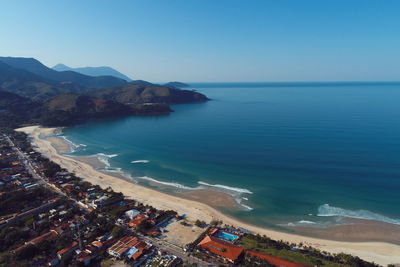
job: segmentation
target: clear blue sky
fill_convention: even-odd
[[[136,79],[143,79],[155,82],[175,80],[186,81],[299,81],[400,80],[400,1],[382,0],[320,0],[316,1],[300,0],[259,0],[190,0],[128,1],[71,0],[59,1],[25,0],[2,0],[0,4],[0,54],[6,56],[34,57],[50,67],[60,62],[73,67],[109,65]]]

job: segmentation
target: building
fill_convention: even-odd
[[[130,220],[133,220],[139,213],[140,215],[140,212],[134,209],[130,209],[132,210],[129,210],[125,212],[125,216]]]
[[[151,244],[149,244],[145,242],[140,240],[136,237],[130,236],[125,236],[120,239],[113,245],[107,250],[109,254],[115,257],[120,258],[125,255],[128,259],[132,259],[134,260],[138,259],[141,255],[151,248]]]
[[[137,216],[132,219],[132,220],[128,222],[128,226],[132,228],[137,228],[139,224],[143,222],[147,217],[143,214],[138,214]]]
[[[307,265],[302,264],[293,262],[274,256],[259,252],[255,251],[246,251],[246,255],[254,257],[256,257],[265,261],[266,261],[275,266],[295,267],[307,267]]]
[[[46,240],[50,241],[55,239],[58,237],[58,233],[54,230],[50,230],[50,231],[29,241],[27,242],[23,245],[19,247],[12,251],[10,252],[15,253],[16,253],[21,250],[26,249],[24,248],[34,245],[38,246],[37,245]]]
[[[235,263],[242,254],[244,252],[244,248],[237,246],[225,241],[219,239],[213,236],[206,235],[206,236],[197,246],[221,257],[225,260],[231,263]]]
[[[63,249],[57,252],[57,255],[60,260],[64,257],[70,254],[76,249],[78,248],[78,244],[75,240],[70,246]]]

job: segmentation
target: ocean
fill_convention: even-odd
[[[169,193],[194,190],[201,188],[216,190],[231,194],[241,208],[217,207],[224,212],[252,224],[277,228],[288,226],[308,226],[323,227],[344,223],[343,218],[369,219],[400,225],[400,83],[201,83],[190,85],[213,100],[205,103],[172,106],[175,112],[166,116],[130,117],[90,121],[84,124],[64,129],[62,135],[76,145],[72,155],[95,155],[106,164],[107,171],[122,173],[133,181]]]

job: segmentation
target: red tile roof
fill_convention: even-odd
[[[61,256],[67,253],[78,246],[78,244],[75,240],[70,246],[63,249],[57,252],[58,255]]]
[[[99,241],[93,241],[92,244],[93,245],[99,248],[103,246],[103,243]]]
[[[29,241],[25,244],[15,249],[16,250],[14,250],[10,252],[15,253],[29,246],[33,245],[37,245],[43,241],[46,240],[54,240],[58,235],[58,233],[56,231],[52,230],[48,232]]]
[[[209,231],[209,235],[211,236],[215,234],[219,229],[217,228],[211,228]]]
[[[58,233],[56,231],[52,230],[44,234],[29,241],[27,242],[36,245],[40,243],[45,240],[54,240],[58,235]]]
[[[113,245],[108,249],[109,251],[109,252],[121,255],[127,251],[129,249],[135,245],[138,241],[137,237],[129,236],[125,236],[120,239]]]
[[[243,253],[244,249],[244,248],[229,243],[212,236],[207,235],[198,245],[198,246],[208,250],[213,253],[219,255],[232,261],[236,261],[241,254]]]
[[[246,251],[246,254],[252,256],[254,256],[267,261],[272,264],[276,266],[295,267],[308,267],[308,265],[305,265],[298,263],[293,262],[274,256],[259,252],[253,251]]]
[[[138,214],[137,216],[133,218],[129,223],[128,221],[128,226],[134,228],[136,227],[147,218],[146,217],[144,214]]]

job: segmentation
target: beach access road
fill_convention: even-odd
[[[48,188],[59,195],[66,198],[74,202],[73,203],[83,211],[87,213],[90,212],[89,210],[78,203],[78,201],[70,197],[58,188],[51,184],[47,182],[45,178],[37,172],[34,166],[34,165],[27,155],[22,152],[7,135],[3,135],[7,140],[12,148],[18,155],[21,160],[24,164],[28,171],[32,176],[33,178],[37,180],[38,183]]]

